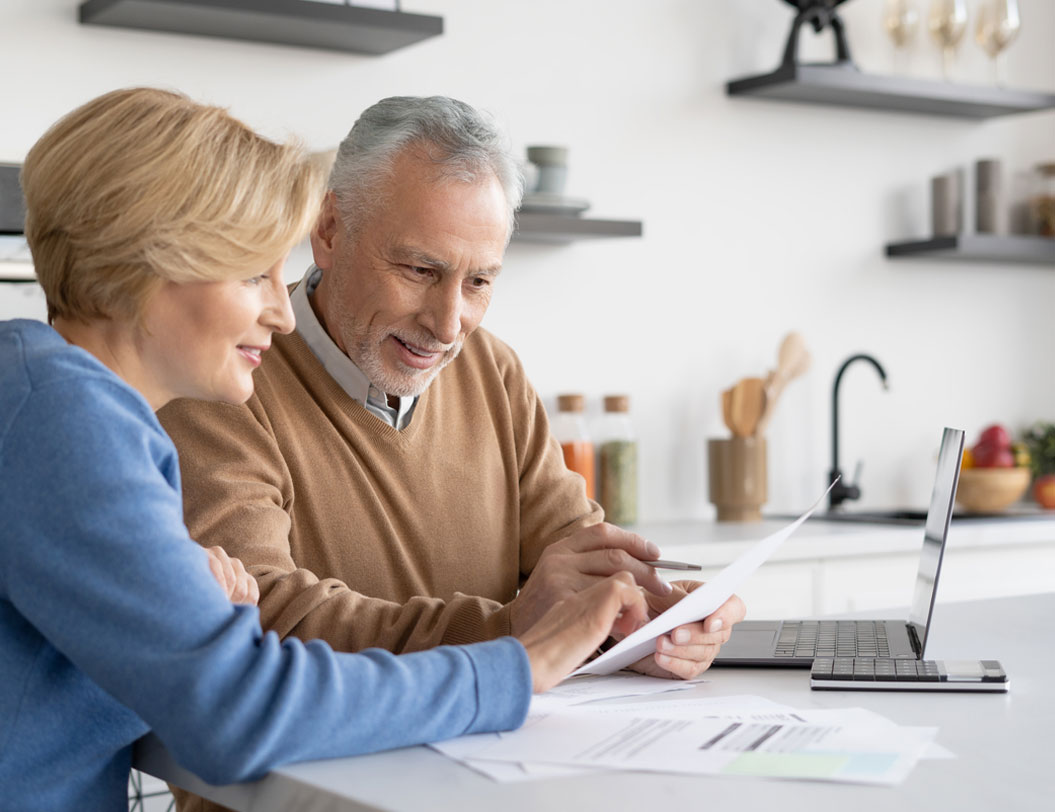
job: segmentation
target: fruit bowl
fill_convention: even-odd
[[[1028,489],[1031,479],[1030,469],[1023,467],[1012,468],[974,468],[961,471],[956,496],[956,502],[969,512],[999,512],[1020,499]]]

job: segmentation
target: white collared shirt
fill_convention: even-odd
[[[388,406],[388,395],[372,384],[366,376],[335,343],[320,323],[310,303],[310,299],[322,277],[322,270],[312,263],[299,285],[293,291],[290,296],[292,307],[296,320],[296,329],[326,370],[349,396],[361,404],[372,414],[398,430],[402,430],[409,425],[418,397],[399,397],[398,409]]]

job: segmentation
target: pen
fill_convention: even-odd
[[[702,566],[695,564],[670,560],[661,559],[659,560],[645,561],[646,564],[660,569],[679,570],[702,570]]]

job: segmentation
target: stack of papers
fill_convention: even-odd
[[[920,759],[952,756],[933,742],[937,728],[904,727],[865,709],[794,709],[754,696],[708,697],[704,686],[687,696],[676,689],[689,690],[696,686],[639,676],[630,677],[623,683],[620,675],[577,684],[577,696],[544,694],[534,700],[527,722],[520,730],[508,733],[474,735],[430,746],[499,782],[520,781],[603,770],[631,770],[705,775],[732,775],[894,785],[902,781]],[[634,695],[596,701],[617,691],[634,690]],[[606,687],[608,681],[624,684],[625,688]]]
[[[673,681],[626,673],[620,673],[605,677],[585,676],[567,680],[547,693],[533,697],[525,725],[529,725],[563,709],[586,703],[612,699],[627,699],[653,694],[690,690],[701,681]],[[428,745],[437,751],[497,781],[519,781],[593,771],[592,768],[572,767],[544,763],[528,764],[478,759],[476,755],[513,733],[491,733],[471,735]]]

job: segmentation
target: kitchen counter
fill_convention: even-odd
[[[772,618],[839,613],[910,604],[924,527],[807,520],[740,590],[752,618]],[[938,602],[1019,595],[1055,590],[1055,512],[1050,519],[952,519],[938,593]],[[663,557],[702,564],[702,573],[665,572],[669,579],[710,577],[758,541],[790,524],[788,520],[766,519],[751,523],[725,523],[701,521],[642,523],[629,528],[660,545]]]
[[[1047,620],[1055,610],[1055,593],[1014,600],[984,601],[950,605],[937,614],[927,653],[938,659],[999,658],[1011,677],[1011,693],[1002,695],[811,691],[804,671],[795,669],[723,668],[710,670],[693,696],[761,696],[795,708],[866,708],[902,725],[938,727],[937,742],[955,753],[955,758],[923,760],[898,787],[671,774],[644,772],[603,772],[516,783],[496,783],[426,747],[416,747],[363,756],[282,766],[260,781],[219,788],[209,786],[179,766],[153,734],[137,743],[135,766],[238,810],[324,809],[333,812],[414,812],[425,809],[437,812],[510,812],[711,808],[768,809],[778,806],[790,812],[851,808],[857,812],[956,810],[986,812],[994,809],[1033,810],[1050,806],[1052,782],[1043,753],[1050,752],[1050,720],[1055,710],[1050,683],[1055,654],[1043,641],[1051,636]],[[660,694],[667,702],[691,698],[689,691]]]
[[[849,558],[880,553],[918,552],[923,538],[923,525],[916,526],[807,520],[774,554],[770,561],[793,561],[820,557]],[[755,542],[787,526],[790,520],[768,518],[758,522],[691,521],[642,523],[628,528],[662,547],[664,557],[689,560],[707,566],[725,566]],[[949,530],[948,550],[1012,545],[1055,544],[1055,511],[1049,519],[1013,520],[989,519],[953,520]]]

